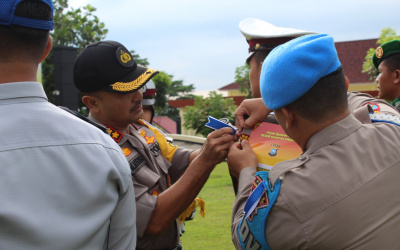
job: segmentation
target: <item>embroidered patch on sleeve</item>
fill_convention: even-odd
[[[379,113],[380,111],[380,106],[378,104],[374,103],[367,103],[367,105],[369,105],[372,109],[374,112],[375,113]]]

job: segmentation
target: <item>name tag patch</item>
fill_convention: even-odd
[[[158,157],[159,156],[161,152],[158,142],[155,142],[154,144],[150,146],[150,150],[155,157]]]
[[[129,161],[130,165],[132,175],[136,174],[145,164],[146,161],[145,160],[143,156],[139,154],[137,154],[130,162]]]

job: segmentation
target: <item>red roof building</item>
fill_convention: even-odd
[[[175,121],[166,116],[155,116],[152,123],[153,125],[159,128],[165,133],[176,134],[177,132],[177,125]]]
[[[362,73],[362,66],[365,60],[365,56],[367,55],[367,51],[371,48],[377,48],[377,39],[369,39],[367,40],[361,40],[341,42],[336,42],[335,45],[338,55],[340,61],[343,67],[344,73],[349,79],[350,83],[349,90],[352,91],[358,91],[368,93],[373,96],[377,96],[377,86],[374,80],[370,79],[366,73]]]

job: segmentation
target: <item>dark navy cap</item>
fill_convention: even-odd
[[[102,41],[90,44],[79,54],[74,64],[73,75],[74,83],[78,90],[84,93],[89,93],[101,90],[110,92],[123,93],[128,93],[136,91],[142,88],[152,77],[158,73],[159,71],[138,65],[131,54],[124,45],[114,41]]]

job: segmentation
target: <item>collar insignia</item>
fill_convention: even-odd
[[[108,128],[108,132],[113,140],[117,142],[117,143],[120,142],[123,136],[123,133],[120,132],[116,130],[109,126],[105,126]]]

